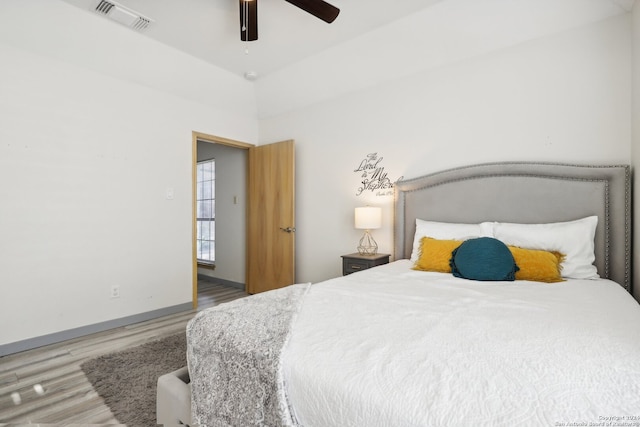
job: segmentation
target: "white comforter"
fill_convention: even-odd
[[[526,426],[601,425],[614,421],[640,425],[640,306],[622,287],[608,280],[573,280],[552,284],[522,281],[510,282],[480,282],[457,279],[447,274],[412,271],[410,261],[402,260],[383,266],[313,285],[299,312],[283,355],[283,366],[290,402],[300,423],[305,427],[390,426]]]

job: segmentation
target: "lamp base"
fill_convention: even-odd
[[[369,230],[365,230],[364,236],[360,239],[358,247],[358,253],[361,255],[376,255],[378,250],[378,246],[376,242],[371,235]]]

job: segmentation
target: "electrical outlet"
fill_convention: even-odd
[[[116,285],[115,285],[111,287],[111,298],[119,298],[120,296],[120,287]]]

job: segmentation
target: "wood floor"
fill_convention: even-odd
[[[171,335],[184,330],[188,321],[196,314],[195,310],[184,312],[51,345],[0,358],[0,427],[37,425],[41,426],[60,425],[90,426],[101,425],[118,425],[117,421],[87,380],[79,366],[86,360],[108,353],[136,346],[152,340]],[[200,310],[246,296],[245,292],[235,288],[207,283],[206,288],[199,292],[198,303]]]

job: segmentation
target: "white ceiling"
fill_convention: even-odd
[[[240,42],[239,13],[238,0],[113,0],[116,2],[154,21],[142,34],[239,75],[251,70],[263,76],[331,47],[356,37],[388,23],[426,8],[443,0],[328,0],[341,10],[337,19],[330,25],[283,0],[258,0],[258,40],[253,42]],[[62,0],[92,13],[98,0]]]
[[[386,81],[519,44],[537,38],[596,22],[631,11],[634,0],[329,0],[342,11],[334,23],[328,24],[312,16],[283,0],[259,0],[259,41],[240,42],[238,0],[115,0],[120,4],[154,20],[150,27],[137,35],[142,38],[148,37],[240,76],[249,71],[257,73],[256,94],[260,117],[266,117]],[[54,50],[64,56],[87,55],[86,62],[105,69],[122,68],[93,56],[77,43],[76,28],[70,29],[72,40],[47,43],[40,37],[30,41],[41,49]],[[84,24],[100,18],[93,11],[98,0],[60,0],[86,11],[88,18]],[[109,21],[114,27],[121,24]]]

